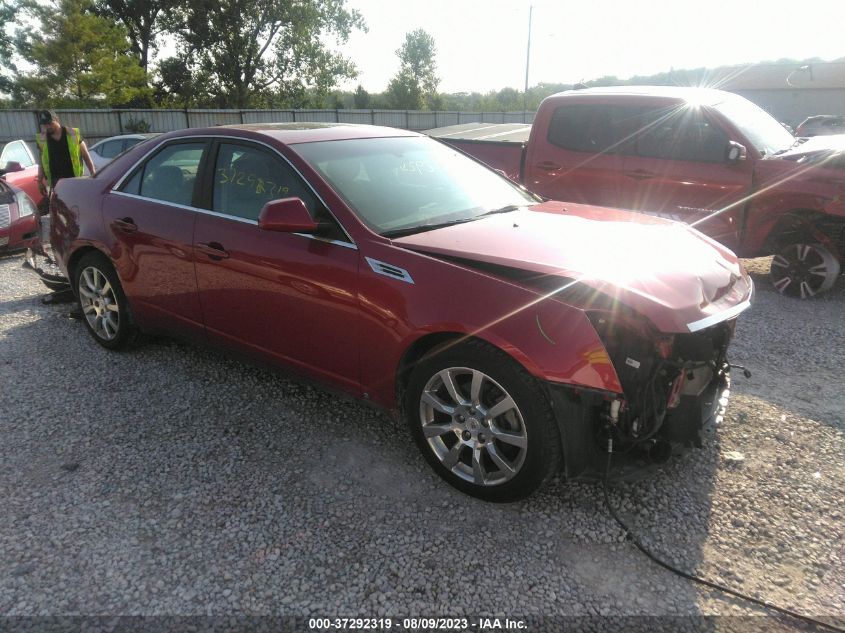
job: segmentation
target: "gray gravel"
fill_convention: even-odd
[[[401,427],[370,408],[222,357],[211,351],[166,340],[148,340],[129,353],[111,353],[95,345],[80,323],[65,318],[66,307],[40,305],[41,285],[20,270],[20,257],[4,257],[0,267],[0,615],[87,614],[507,615],[758,614],[763,611],[694,585],[654,565],[629,545],[604,508],[599,487],[556,482],[523,503],[493,506],[451,490],[430,471]],[[826,300],[803,303],[778,296],[761,281],[755,307],[741,320],[733,356],[755,373],[750,381],[737,377],[728,416],[703,449],[682,454],[649,479],[611,491],[612,500],[646,543],[680,566],[807,614],[845,616],[845,525],[842,502],[845,485],[845,396],[842,389],[845,293],[839,290]]]

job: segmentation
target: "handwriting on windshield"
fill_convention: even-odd
[[[289,193],[289,187],[279,183],[269,180],[263,179],[254,174],[232,168],[224,168],[217,170],[221,177],[217,184],[226,185],[233,185],[249,189],[259,196],[272,198],[282,197]]]
[[[431,162],[419,160],[417,161],[406,161],[400,164],[399,168],[401,171],[424,174],[425,173],[435,173],[437,170],[435,166]]]

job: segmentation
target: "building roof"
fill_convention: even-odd
[[[517,143],[527,142],[531,128],[531,124],[496,124],[476,122],[449,126],[427,130],[424,134],[440,139],[469,140],[490,142]]]
[[[759,64],[718,68],[708,72],[705,78],[707,85],[730,91],[751,90],[767,90],[778,89],[789,90],[812,89],[845,89],[845,60],[833,62],[822,62],[803,64]]]

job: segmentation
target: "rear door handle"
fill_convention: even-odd
[[[229,254],[220,243],[214,242],[207,243],[197,243],[196,245],[197,249],[213,260],[220,260],[228,258]]]
[[[654,178],[657,174],[641,169],[634,170],[636,171],[626,173],[627,177],[637,180],[642,180]]]
[[[111,225],[116,229],[124,233],[133,233],[138,230],[138,226],[134,222],[134,220],[130,217],[125,217],[127,218],[116,219],[112,221]]]
[[[561,169],[562,167],[561,165],[548,161],[544,161],[536,164],[536,168],[540,169],[544,171],[556,171]]]

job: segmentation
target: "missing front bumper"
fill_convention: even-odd
[[[601,417],[610,393],[547,382],[546,386],[562,439],[565,475],[569,481],[597,481],[604,478],[607,459],[606,445],[601,436],[603,422]],[[702,446],[704,429],[720,424],[723,418],[728,404],[730,392],[729,366],[725,364],[699,395],[682,395],[678,406],[668,411],[659,433],[651,440],[668,442],[675,447]],[[615,454],[610,478],[616,480],[641,478],[659,466],[648,458],[648,446],[644,444],[639,450],[628,450]]]

